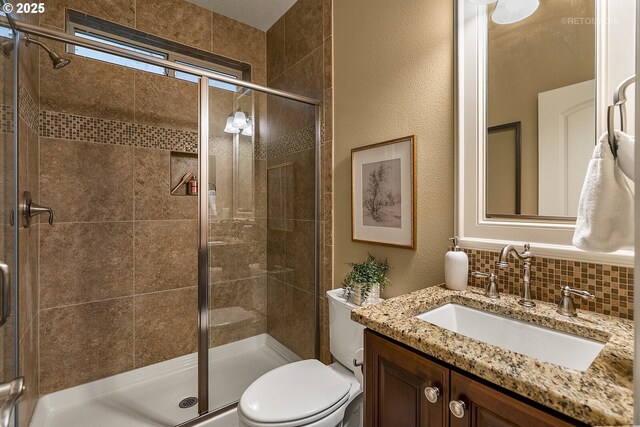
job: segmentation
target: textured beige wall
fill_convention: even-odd
[[[522,214],[538,214],[538,93],[593,79],[595,72],[595,2],[591,0],[542,0],[539,9],[530,17],[517,23],[508,25],[498,25],[490,21],[488,36],[488,127],[518,121],[522,121]]]
[[[454,197],[453,78],[453,2],[448,0],[414,1],[350,0],[334,2],[334,180],[336,184],[334,194],[335,254],[334,285],[338,287],[349,267],[344,263],[362,260],[369,252],[378,257],[387,257],[392,268],[389,275],[393,285],[384,292],[387,297],[398,295],[443,282],[443,260],[448,244],[447,238],[453,234]],[[417,250],[411,250],[351,242],[350,152],[352,148],[412,134],[416,135],[417,185]]]

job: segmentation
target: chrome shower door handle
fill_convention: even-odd
[[[10,283],[10,277],[9,268],[7,264],[0,262],[0,326],[4,325],[6,322],[10,312],[10,299],[9,295]]]
[[[25,389],[24,384],[24,377],[18,377],[11,381],[0,385],[0,427],[9,427],[11,419],[11,415],[14,407],[17,401],[20,397]]]

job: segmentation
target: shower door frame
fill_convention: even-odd
[[[200,177],[208,176],[209,130],[209,81],[213,80],[234,85],[313,106],[315,113],[315,125],[314,200],[315,204],[314,215],[314,334],[315,358],[319,357],[319,309],[318,304],[320,247],[319,242],[320,200],[321,120],[320,107],[322,101],[249,82],[213,73],[186,65],[158,58],[154,58],[143,54],[75,36],[64,32],[12,19],[11,26],[8,19],[0,16],[0,25],[13,27],[16,31],[65,43],[69,43],[134,60],[190,74],[199,77],[198,167]],[[236,407],[236,402],[214,410],[209,410],[209,366],[208,362],[209,340],[209,285],[208,281],[209,271],[209,251],[208,180],[201,178],[199,183],[198,206],[199,239],[198,248],[198,407],[198,416],[176,427],[195,427],[212,418]]]

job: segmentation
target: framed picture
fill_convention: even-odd
[[[351,153],[352,161],[352,241],[373,243],[397,247],[416,249],[415,200],[415,136],[406,137],[353,149]]]

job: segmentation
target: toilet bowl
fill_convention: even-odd
[[[362,377],[359,365],[362,361],[363,333],[364,327],[351,320],[350,313],[355,306],[344,300],[342,288],[327,292],[329,304],[330,338],[330,350],[336,362],[328,366],[314,359],[300,361],[279,367],[265,374],[252,383],[244,392],[238,404],[238,414],[240,427],[362,427]]]

